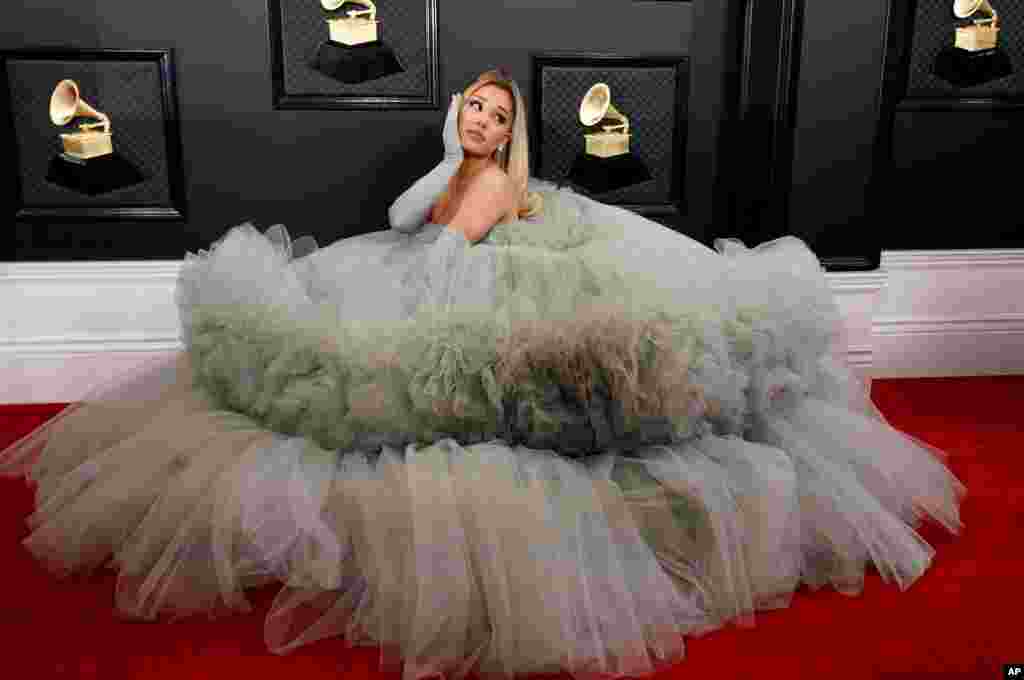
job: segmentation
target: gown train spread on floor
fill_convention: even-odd
[[[37,488],[26,548],[58,576],[101,567],[117,568],[116,609],[127,618],[155,619],[248,610],[247,587],[281,584],[264,624],[267,645],[280,654],[335,635],[380,648],[382,664],[409,679],[566,671],[578,677],[642,676],[683,657],[684,639],[733,623],[750,625],[755,611],[787,607],[800,584],[859,594],[868,565],[903,590],[928,568],[934,552],[915,530],[926,518],[958,533],[963,488],[934,448],[888,425],[844,360],[840,317],[819,261],[801,240],[788,236],[750,249],[738,240],[719,240],[715,250],[626,210],[554,186],[538,185],[545,202],[542,215],[499,225],[478,245],[440,225],[428,224],[411,234],[388,230],[347,238],[322,248],[277,226],[262,233],[249,223],[231,229],[208,250],[186,257],[177,289],[185,350],[103,386],[0,454],[0,471],[27,475]]]

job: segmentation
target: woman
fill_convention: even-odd
[[[516,83],[490,71],[452,101],[445,126],[445,159],[389,207],[390,230],[349,238],[298,258],[282,227],[261,234],[248,224],[231,230],[209,252],[187,258],[178,291],[187,348],[181,354],[103,389],[0,454],[3,471],[27,475],[38,484],[26,547],[58,575],[108,565],[118,568],[117,609],[143,619],[247,609],[246,587],[282,583],[265,623],[268,646],[280,654],[331,635],[381,647],[386,662],[400,665],[406,678],[566,671],[615,677],[646,674],[683,656],[685,636],[751,620],[755,611],[786,607],[799,584],[859,594],[868,566],[905,589],[925,572],[934,553],[913,528],[928,517],[956,533],[963,488],[933,449],[886,424],[851,371],[832,355],[840,319],[814,253],[792,236],[748,249],[736,240],[719,242],[719,253],[637,215],[529,178],[525,109]]]
[[[361,319],[393,319],[407,315],[421,303],[422,293],[411,282],[421,276],[426,252],[476,243],[487,237],[494,224],[532,218],[540,213],[543,200],[537,191],[529,191],[529,147],[525,105],[517,84],[498,69],[483,73],[462,92],[452,96],[442,134],[444,154],[440,163],[397,198],[387,211],[391,229],[344,239],[316,252],[303,263],[310,292],[316,299],[330,299],[339,310],[344,303],[345,314]],[[269,234],[287,241],[283,230],[275,228]],[[550,184],[531,180],[534,187],[550,188]],[[264,237],[249,229],[249,236],[261,242]],[[365,295],[366,289],[382,291],[380,295]],[[349,283],[359,280],[357,295]]]
[[[458,137],[447,131],[445,137],[446,157],[458,162],[458,169],[446,189],[431,208],[430,221],[448,226],[474,243],[484,237],[493,225],[502,220],[513,220],[535,214],[536,208],[526,190],[529,165],[525,111],[519,116],[522,104],[515,82],[504,78],[496,70],[481,75],[464,93],[453,98],[453,105],[459,112],[452,120],[459,132]],[[394,224],[403,207],[400,201],[392,207],[390,215]]]

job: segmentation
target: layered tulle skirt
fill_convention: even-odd
[[[729,371],[709,360],[691,367],[690,377],[701,389],[682,426],[663,437],[604,437],[607,445],[582,452],[560,444],[538,446],[540,425],[498,410],[493,426],[446,432],[423,420],[393,419],[409,425],[404,436],[387,437],[354,417],[369,404],[398,409],[379,393],[337,402],[337,428],[326,428],[308,393],[331,404],[329,384],[355,372],[296,370],[305,382],[264,378],[310,348],[262,341],[252,331],[249,358],[232,363],[234,391],[224,392],[224,371],[211,376],[210,320],[184,315],[188,349],[107,384],[1,454],[2,471],[27,475],[37,488],[26,548],[58,576],[107,566],[118,570],[116,609],[126,617],[151,620],[248,611],[247,588],[281,584],[265,621],[266,645],[279,654],[330,636],[380,648],[382,665],[410,678],[568,671],[575,676],[617,677],[646,674],[683,658],[685,640],[728,624],[751,625],[756,611],[787,607],[800,584],[859,594],[869,566],[899,588],[907,588],[927,570],[934,553],[914,529],[927,519],[959,532],[959,505],[964,489],[945,466],[940,452],[886,424],[843,362],[825,351],[768,364],[733,348],[732,372],[746,373],[741,406],[730,410]],[[404,318],[438,292],[427,281],[457,257],[437,244],[452,235],[355,237],[296,260],[281,232],[264,235],[248,227],[232,231],[211,253],[202,254],[180,292],[183,310],[296,307],[295,300],[335,300],[333,324],[367,302],[339,285],[337,268],[358,259],[388,273],[377,282],[401,298],[388,314]],[[661,254],[665,243],[680,243],[677,257],[693,262],[734,262],[676,289],[699,296],[710,277],[749,302],[759,294],[764,324],[797,318],[823,328],[837,323],[806,304],[776,303],[764,291],[765,275],[786,281],[801,261],[780,251],[705,252],[681,236],[623,234]],[[700,337],[738,343],[719,326]],[[777,351],[793,355],[802,338]],[[402,377],[400,361],[388,375]],[[282,328],[280,308],[271,327]]]

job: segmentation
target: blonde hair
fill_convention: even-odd
[[[517,83],[500,69],[485,71],[463,91],[463,101],[467,100],[472,94],[485,85],[494,85],[506,91],[512,96],[514,103],[511,138],[503,151],[495,151],[494,158],[498,165],[511,178],[519,196],[518,205],[503,218],[505,222],[534,216],[540,212],[542,201],[540,195],[527,189],[530,169],[529,144],[525,103]],[[439,199],[439,203],[442,208],[447,205],[450,198],[450,190],[446,188]],[[461,131],[462,108],[460,109],[458,123]]]

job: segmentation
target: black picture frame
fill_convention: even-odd
[[[545,177],[545,162],[544,79],[545,69],[571,68],[593,70],[595,82],[611,69],[619,70],[672,69],[674,90],[667,100],[673,109],[673,123],[671,135],[671,161],[668,171],[660,163],[655,172],[664,172],[667,178],[667,191],[657,200],[637,200],[609,198],[602,194],[595,194],[594,198],[648,217],[667,217],[675,220],[688,215],[685,188],[690,80],[690,58],[688,54],[658,54],[636,55],[590,52],[533,52],[531,57],[532,89],[532,126],[535,131],[535,142],[532,150],[533,173],[540,178],[560,184],[567,184],[565,176]],[[611,92],[614,105],[616,92]],[[574,98],[577,107],[580,98]]]
[[[921,53],[931,42],[922,39],[917,20],[936,5],[923,4],[920,0],[888,0],[883,49],[883,60],[876,107],[876,127],[873,142],[871,172],[867,185],[868,218],[873,223],[883,223],[890,218],[889,205],[892,200],[893,187],[903,186],[900,173],[896,170],[895,141],[898,117],[919,112],[972,113],[990,113],[996,118],[1019,115],[1024,105],[1024,5],[997,6],[1001,26],[999,42],[1012,41],[1013,74],[965,86],[944,82],[933,73],[925,73],[925,68],[936,68],[924,59]],[[952,17],[952,0],[945,0],[941,4]],[[879,232],[872,237],[882,242],[889,235]],[[1017,88],[1005,88],[1006,83],[1016,83]]]
[[[186,195],[173,48],[151,49],[82,49],[74,47],[31,47],[0,50],[0,123],[5,131],[2,145],[7,151],[0,175],[4,181],[6,205],[11,206],[11,217],[17,221],[70,222],[81,221],[183,221],[187,219]],[[146,194],[160,197],[154,200],[136,197],[119,202],[108,195],[93,195],[79,192],[71,199],[26,198],[26,182],[22,171],[30,161],[21,143],[31,141],[38,145],[39,130],[22,131],[15,122],[23,112],[14,110],[17,103],[12,96],[11,72],[21,64],[68,61],[68,71],[94,64],[98,74],[102,64],[109,63],[124,68],[137,65],[152,68],[156,77],[151,91],[127,92],[123,94],[148,112],[159,108],[160,122],[145,124],[139,133],[144,137],[146,154],[153,158],[162,171],[137,182],[136,187],[147,189]],[[56,83],[39,84],[47,97]],[[48,111],[42,110],[31,114],[45,118]],[[114,126],[115,140],[123,140]],[[57,128],[45,132],[56,137]],[[19,140],[19,132],[30,136]],[[147,69],[136,69],[145,75]]]
[[[944,87],[928,91],[924,83],[911,84],[911,70],[921,74],[924,68],[936,69],[931,52],[947,40],[947,35],[936,36],[933,29],[926,36],[917,24],[920,10],[929,14],[947,12],[952,26],[952,1],[946,0],[937,3],[933,0],[889,0],[888,4],[880,105],[883,112],[892,113],[899,111],[959,111],[1024,108],[1024,61],[1015,55],[1012,72],[1018,73],[1018,90],[1009,93],[986,87],[986,82],[968,83],[949,83]],[[1013,4],[1014,13],[1000,12],[1000,42],[1014,41],[1013,52],[1024,52],[1024,11]],[[1012,74],[992,79],[987,83],[995,83]]]
[[[356,84],[330,80],[308,63],[285,64],[289,58],[285,53],[297,50],[305,61],[311,57],[309,48],[302,49],[295,45],[302,40],[289,33],[283,20],[283,11],[298,0],[267,0],[270,55],[270,76],[272,87],[272,105],[274,109],[325,110],[434,109],[439,109],[441,101],[438,45],[437,0],[423,0],[424,33],[425,39],[422,45],[397,45],[394,58],[401,64],[400,68],[422,70],[422,79],[415,92],[389,92],[383,85],[405,73],[391,73]],[[290,84],[286,71],[288,67],[318,83],[318,90],[307,89],[299,91]],[[320,12],[319,3],[306,1],[310,12]],[[384,32],[381,41],[389,39],[389,34]],[[424,63],[416,63],[420,57]]]

